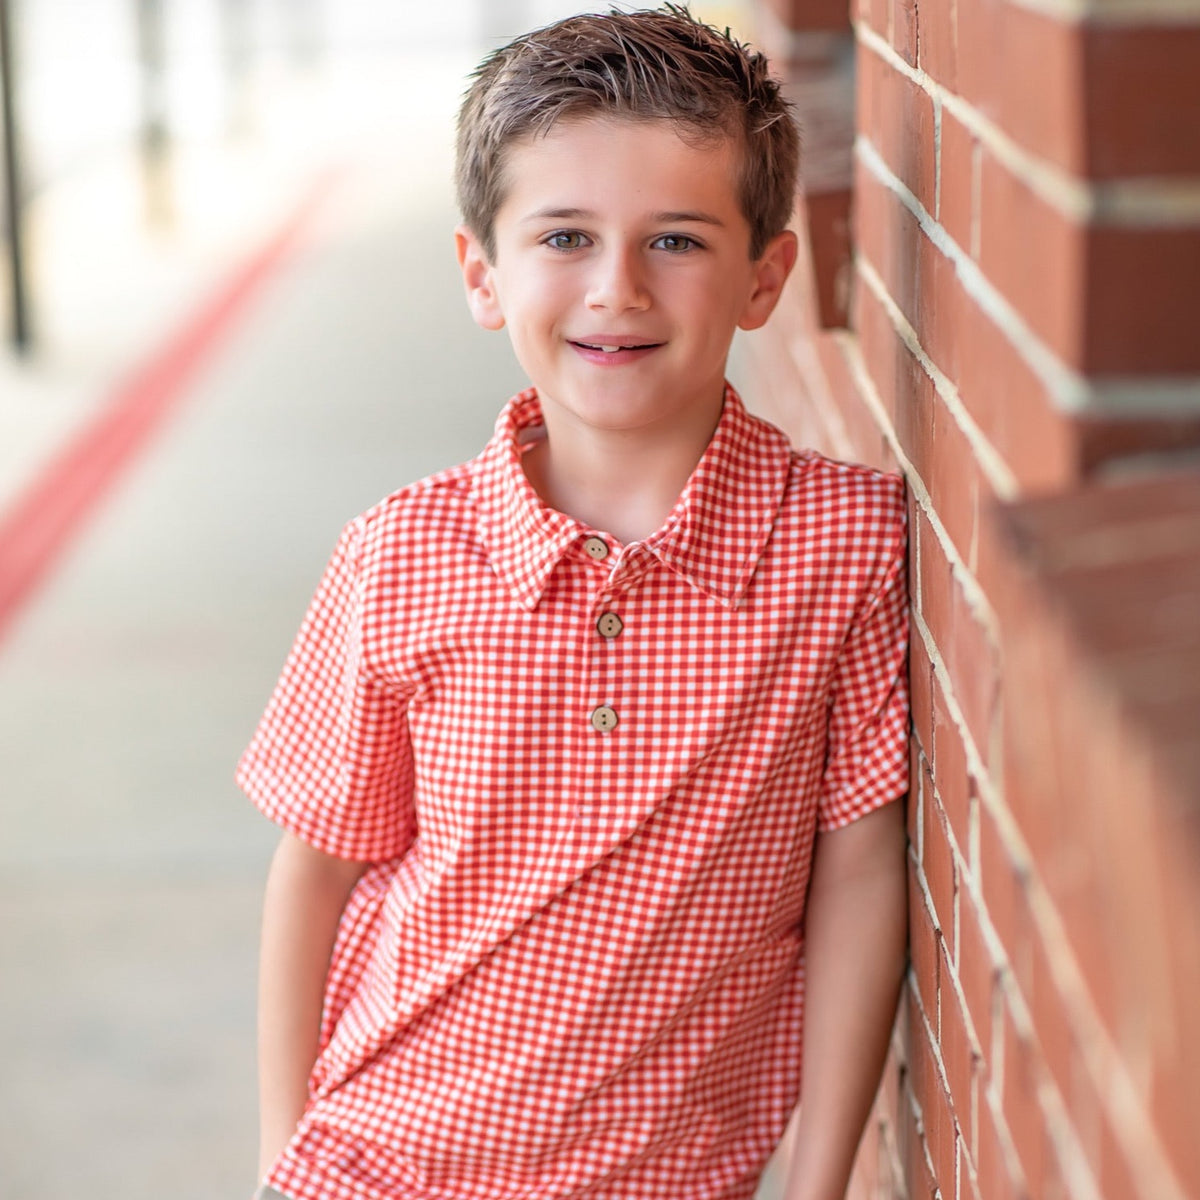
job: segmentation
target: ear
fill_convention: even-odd
[[[495,286],[492,270],[479,239],[471,229],[461,224],[455,231],[456,253],[464,281],[468,306],[476,323],[486,330],[499,330],[504,326],[505,320]]]
[[[792,230],[786,230],[772,238],[754,267],[753,287],[748,297],[738,324],[743,330],[752,330],[761,327],[771,314],[779,299],[787,279],[796,262],[798,254],[798,237]]]

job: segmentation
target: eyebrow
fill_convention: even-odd
[[[723,227],[725,223],[719,217],[699,211],[680,210],[682,211],[666,211],[652,214],[651,220],[656,224],[669,224],[692,223]],[[565,220],[594,219],[597,215],[593,210],[569,207],[562,208],[548,207],[536,211],[523,218],[523,222],[530,222],[548,220]]]

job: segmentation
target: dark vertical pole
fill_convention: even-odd
[[[141,72],[142,94],[141,153],[148,217],[154,223],[165,224],[170,220],[173,209],[171,198],[169,170],[170,139],[167,119],[165,26],[162,0],[137,0],[138,47]]]
[[[19,167],[17,124],[15,108],[14,55],[10,0],[0,0],[0,90],[2,96],[4,157],[4,201],[7,218],[7,239],[9,244],[12,312],[12,341],[19,354],[27,353],[31,346],[31,340],[24,269],[24,250],[22,234],[23,196]]]

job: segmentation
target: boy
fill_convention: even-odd
[[[269,876],[264,912],[260,1032],[263,1194],[299,1200],[749,1197],[798,1097],[801,1105],[786,1191],[788,1200],[841,1198],[886,1048],[904,956],[905,868],[900,796],[906,791],[904,504],[899,480],[790,449],[778,430],[748,415],[723,376],[733,330],[765,323],[797,255],[786,227],[795,187],[797,132],[762,58],[670,5],[663,11],[576,17],[515,41],[479,68],[459,118],[457,252],[473,317],[487,330],[505,327],[534,387],[509,402],[480,458],[402,490],[346,527],[238,778],[284,833]]]

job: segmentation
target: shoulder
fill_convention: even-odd
[[[347,524],[342,536],[355,542],[364,562],[381,562],[399,556],[417,556],[451,546],[475,530],[470,483],[470,464],[460,464],[410,484],[392,493]]]
[[[906,483],[901,475],[854,463],[838,461],[811,450],[793,451],[784,508],[797,515],[807,530],[821,529],[827,536],[848,536],[857,542],[882,540],[891,544],[904,539],[907,525]]]

